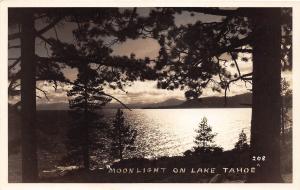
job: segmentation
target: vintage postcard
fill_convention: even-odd
[[[100,3],[48,3],[1,1],[1,37],[1,66],[5,77],[0,83],[5,95],[1,100],[1,146],[6,148],[1,154],[5,161],[1,166],[1,178],[4,189],[18,183],[45,183],[49,184],[74,183],[98,183],[93,185],[129,183],[146,187],[140,183],[163,184],[181,183],[201,185],[215,183],[237,184],[244,183],[266,184],[275,183],[290,185],[288,189],[295,189],[297,184],[297,160],[295,156],[296,139],[295,128],[297,118],[293,118],[296,113],[296,82],[293,78],[298,64],[295,52],[298,28],[295,24],[299,14],[299,2],[264,4],[247,3],[231,4],[172,3],[162,4],[134,2]]]

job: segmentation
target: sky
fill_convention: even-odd
[[[125,87],[126,93],[119,90],[105,89],[105,92],[114,96],[126,104],[147,103],[156,103],[175,98],[181,100],[185,100],[184,91],[177,90],[171,91],[156,88],[156,81],[144,81],[146,82],[136,81],[129,87]],[[112,46],[114,56],[115,55],[125,55],[129,56],[132,52],[139,58],[149,57],[154,59],[158,55],[159,45],[154,39],[141,39],[133,40],[129,39],[122,43]],[[59,86],[57,90],[55,91],[52,85],[47,82],[40,82],[36,85],[47,92],[48,101],[41,92],[36,91],[41,98],[36,100],[38,104],[61,103],[67,103],[68,101],[66,93],[70,88],[70,86],[66,85]],[[177,26],[189,23],[194,23],[199,20],[206,22],[210,22],[221,21],[222,17],[203,14],[197,14],[193,17],[186,13],[184,13],[175,17],[175,22]],[[58,38],[63,41],[70,42],[74,42],[72,30],[77,27],[75,24],[64,25],[59,24],[56,28],[58,34]],[[232,96],[249,92],[252,86],[241,81],[239,81],[231,85],[228,96]],[[49,47],[47,48],[38,38],[36,41],[36,54],[43,56],[47,56],[47,50],[49,54]],[[242,74],[252,72],[252,64],[251,60],[246,63],[240,60],[240,58],[237,60]],[[75,69],[66,68],[63,71],[66,77],[72,80],[76,80],[77,70]],[[213,96],[223,96],[223,93],[214,92],[210,87],[203,90],[202,97]],[[19,54],[18,50],[9,50],[9,57],[17,57]],[[143,8],[138,10],[138,13],[145,16],[149,13],[149,9]],[[291,82],[291,72],[285,72],[281,74]],[[54,30],[51,30],[43,35],[47,37],[52,37],[55,35]],[[36,22],[36,29],[38,30],[44,26],[44,23]],[[233,74],[237,72],[235,69],[228,66],[228,70]],[[18,29],[8,29],[12,33]],[[12,44],[18,44],[18,41],[13,41]],[[228,65],[230,65],[229,61]]]

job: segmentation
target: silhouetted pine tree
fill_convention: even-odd
[[[112,140],[111,145],[111,152],[110,152],[112,156],[121,160],[123,159],[123,155],[125,150],[129,150],[130,151],[135,149],[134,143],[137,135],[137,131],[133,129],[131,129],[131,126],[125,123],[125,119],[123,113],[121,109],[118,109],[113,122],[113,127],[110,132],[110,136]]]
[[[235,150],[242,151],[249,149],[249,146],[247,142],[247,137],[246,133],[242,130],[243,131],[239,134],[239,138],[235,145]]]
[[[227,10],[220,8],[177,8],[178,13],[185,11],[189,12],[193,15],[198,13],[221,16],[224,18],[219,22],[206,22],[200,19],[193,24],[170,27],[169,31],[160,35],[158,39],[161,47],[157,63],[157,69],[161,69],[163,74],[159,79],[158,86],[160,88],[172,90],[178,88],[187,90],[186,97],[196,99],[202,94],[202,89],[206,87],[210,84],[214,85],[213,89],[221,92],[224,88],[225,96],[225,101],[224,105],[226,106],[226,93],[232,83],[239,80],[252,85],[252,108],[251,131],[251,155],[264,155],[268,157],[268,161],[254,173],[248,176],[247,182],[282,182],[280,167],[280,101],[280,82],[281,70],[292,69],[292,21],[291,17],[292,13],[292,9],[270,8],[259,9],[253,8],[239,8],[232,10]],[[253,66],[253,72],[247,73],[242,73],[236,58],[241,58],[244,62],[248,62],[248,58],[244,57],[245,53],[251,55]],[[232,62],[231,66],[236,67],[236,73],[232,75],[224,65],[228,61],[228,57]],[[224,61],[224,55],[230,55],[226,58]],[[215,78],[221,79],[216,82]]]
[[[86,39],[89,36],[94,38],[97,33],[97,37],[102,36],[106,37],[115,36],[112,44],[118,41],[124,41],[128,38],[137,38],[140,34],[137,29],[146,26],[137,23],[137,13],[136,8],[132,9],[128,9],[120,11],[119,8],[89,8],[91,9],[80,8],[76,9],[72,8],[44,8],[40,9],[24,8],[9,8],[8,13],[8,25],[10,28],[19,27],[19,32],[11,33],[9,29],[8,41],[9,40],[8,49],[19,49],[21,56],[17,58],[10,58],[14,62],[9,62],[9,81],[10,83],[8,88],[9,96],[20,96],[20,101],[10,107],[14,109],[21,106],[22,128],[21,134],[22,138],[21,142],[22,148],[22,182],[33,182],[37,181],[38,175],[36,128],[36,98],[36,80],[45,80],[55,82],[56,86],[56,81],[67,82],[61,71],[61,64],[66,64],[72,67],[74,63],[82,60],[75,56],[68,57],[72,51],[64,51],[64,48],[57,47],[56,41],[60,41],[55,26],[59,24],[67,24],[69,23],[78,25],[83,24],[86,28],[90,28],[89,23],[93,22],[95,26],[89,34],[85,33],[83,34],[79,28],[72,31],[71,35]],[[35,54],[36,38],[38,38],[45,43],[45,48],[50,47],[52,51],[51,55],[44,57]],[[43,34],[55,29],[56,36],[56,40],[51,37],[49,38]],[[38,31],[34,25],[44,23],[45,26]],[[53,49],[55,49],[63,55],[57,59]],[[134,71],[130,80],[137,80],[136,76],[137,71]],[[11,45],[10,42],[20,40],[20,45]],[[20,65],[21,61],[21,69],[16,72],[12,71]],[[37,89],[43,93],[46,94],[42,89]],[[95,63],[94,58],[90,62]],[[122,67],[127,68],[127,64]],[[152,77],[151,74],[145,74]],[[161,21],[157,19],[153,21]],[[115,63],[117,61],[110,61]]]
[[[103,87],[99,85],[101,79],[95,70],[93,70],[87,65],[82,65],[79,69],[78,79],[74,83],[73,88],[69,91],[67,95],[72,98],[69,101],[70,108],[74,110],[72,114],[71,114],[75,122],[75,124],[69,132],[69,145],[71,156],[75,158],[79,159],[78,161],[83,160],[84,166],[87,171],[90,167],[90,149],[94,143],[92,140],[95,134],[90,131],[96,127],[99,127],[100,121],[99,122],[100,116],[94,111],[98,110],[112,99],[108,97],[103,95]],[[80,155],[83,157],[80,159]]]
[[[214,138],[217,134],[216,133],[212,133],[212,129],[211,126],[209,126],[207,122],[207,118],[205,117],[203,117],[198,127],[199,128],[195,130],[197,134],[194,141],[197,146],[196,148],[207,148],[214,147]]]
[[[282,78],[281,83],[281,138],[283,145],[285,142],[285,129],[288,124],[292,123],[292,118],[290,118],[289,113],[289,111],[292,107],[292,90],[290,89],[290,85],[286,79],[284,78]]]
[[[162,72],[162,77],[160,77],[158,87],[166,89],[187,88],[193,93],[186,93],[187,97],[197,98],[209,82],[215,82],[213,75],[220,76],[219,88],[225,89],[225,95],[230,83],[238,80],[247,81],[252,80],[253,86],[253,91],[251,133],[251,147],[253,156],[263,153],[270,159],[259,170],[249,178],[248,182],[281,182],[279,141],[280,137],[280,69],[292,69],[292,28],[291,9],[267,8],[263,9],[247,8],[239,8],[232,10],[213,8],[192,8],[173,8],[160,8],[156,11],[152,11],[149,15],[155,27],[152,31],[141,36],[145,37],[150,36],[158,39],[161,46],[159,59],[154,66],[160,71],[166,63],[169,71]],[[35,92],[33,76],[35,71],[34,40],[32,33],[41,35],[44,30],[37,32],[32,32],[33,13],[21,14],[22,36],[22,78],[21,82],[22,96],[21,102],[23,123],[22,132],[24,136],[22,140],[24,154],[29,156],[23,156],[23,177],[30,176],[23,181],[34,181],[37,175],[37,169],[35,141]],[[137,28],[144,28],[147,32],[152,28],[148,26],[149,20],[144,18],[136,19],[136,9],[124,13],[126,17],[125,22],[113,18],[120,13],[108,14],[102,14],[106,10],[102,8],[93,20],[97,22],[88,35],[80,35],[81,37],[90,36],[95,36],[95,32],[104,36],[114,34],[124,42],[127,36],[122,34],[127,34],[136,39],[142,32]],[[236,64],[238,74],[232,75],[222,66],[224,62],[222,55],[231,55],[234,62],[240,53],[248,53],[252,55],[253,67],[253,73],[241,73]],[[183,11],[187,11],[194,15],[196,13],[216,15],[224,17],[221,22],[196,22],[187,26],[173,27],[167,25],[174,24],[173,19],[176,12],[180,13]],[[124,24],[126,30],[101,30],[103,24],[113,23],[104,21],[110,18]],[[84,22],[90,21],[89,13],[93,12],[89,9],[77,9],[78,13],[73,9],[63,9],[63,13],[71,11],[75,16],[85,12]],[[60,50],[64,59],[53,59],[62,62],[82,61],[81,56],[77,57],[71,56],[73,60],[66,56],[66,52]],[[14,39],[21,34],[11,34],[8,39]],[[74,17],[71,21],[82,22],[82,18]],[[160,35],[160,31],[168,28],[173,29]],[[166,44],[173,46],[169,52]],[[90,63],[95,63],[95,60],[90,60]],[[111,29],[117,28],[109,25]],[[170,60],[168,53],[172,55]],[[23,66],[28,67],[25,71]],[[47,39],[42,40],[49,43]],[[102,20],[101,15],[105,16]]]
[[[19,27],[19,31],[15,33],[11,33],[8,35],[9,45],[8,49],[18,49],[21,56],[15,59],[13,63],[9,62],[8,70],[9,76],[9,81],[8,92],[9,96],[20,96],[20,101],[10,107],[14,109],[20,106],[21,108],[21,135],[22,157],[22,182],[36,182],[38,178],[37,140],[36,113],[36,96],[37,98],[36,90],[44,92],[40,89],[36,88],[36,80],[46,80],[50,81],[63,80],[64,78],[61,72],[57,68],[57,63],[42,62],[38,59],[35,50],[36,37],[42,35],[59,22],[58,15],[52,15],[43,23],[47,23],[45,27],[39,30],[36,29],[35,25],[36,21],[39,16],[37,9],[26,8],[18,9],[10,8],[8,12],[8,27]],[[11,45],[10,43],[15,40],[20,41],[20,45]],[[20,69],[15,69],[21,66]]]

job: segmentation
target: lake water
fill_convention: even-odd
[[[141,157],[152,158],[164,156],[177,156],[182,155],[184,151],[191,149],[195,145],[193,141],[196,135],[195,130],[201,120],[204,116],[208,118],[208,124],[212,127],[212,131],[217,133],[215,140],[215,144],[224,148],[224,150],[229,150],[233,148],[238,139],[239,134],[242,130],[246,133],[249,141],[250,134],[251,108],[225,108],[227,109],[218,108],[216,109],[144,109],[124,110],[125,119],[131,126],[137,130],[138,135],[136,139],[137,150],[130,152],[125,152],[125,158],[136,157]],[[40,175],[45,176],[54,174],[61,171],[59,167],[66,171],[66,167],[59,166],[60,158],[69,151],[65,149],[63,144],[66,139],[64,131],[57,134],[55,133],[50,137],[53,144],[57,145],[55,149],[50,152],[43,150],[38,152]],[[40,125],[48,125],[63,131],[67,128],[70,123],[70,119],[68,114],[64,112],[46,112],[40,114],[40,118],[44,118]],[[17,182],[21,180],[21,156],[20,152],[16,154],[9,155],[9,166],[10,176],[9,180]],[[107,156],[108,152],[104,150],[100,150],[95,152],[90,152],[91,159],[97,163],[94,167],[102,167],[112,162]],[[105,109],[103,114],[108,123],[113,121],[116,110],[110,109]]]
[[[131,152],[127,152],[125,157],[144,157],[151,158],[165,156],[175,156],[182,155],[183,152],[195,146],[194,139],[196,135],[195,130],[203,117],[208,118],[208,124],[212,127],[212,131],[217,133],[215,140],[215,144],[222,147],[225,150],[229,150],[233,148],[238,139],[239,135],[243,129],[246,134],[249,142],[250,137],[251,108],[217,108],[215,109],[144,109],[124,110],[125,119],[131,126],[137,130],[137,135],[136,142],[137,149]],[[113,120],[116,110],[105,110],[105,114],[109,120]]]

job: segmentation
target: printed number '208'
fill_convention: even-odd
[[[252,159],[252,161],[265,161],[266,160],[266,156],[253,156]]]

